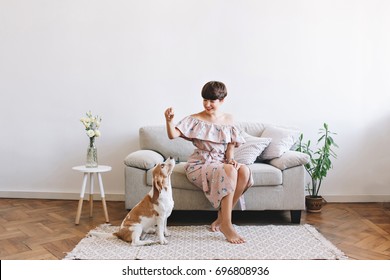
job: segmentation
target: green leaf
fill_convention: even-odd
[[[325,130],[328,130],[328,124],[326,123],[324,123],[324,126]]]

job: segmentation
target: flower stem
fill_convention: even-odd
[[[90,137],[90,147],[93,147],[94,145],[94,143],[95,137]]]

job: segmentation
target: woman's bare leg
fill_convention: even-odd
[[[237,203],[239,199],[242,195],[246,189],[247,187],[250,176],[250,172],[249,168],[245,165],[241,165],[238,170],[237,179],[236,189],[234,193],[233,202],[233,209]]]
[[[230,167],[225,168],[226,173],[228,177],[233,177],[233,178],[237,176],[237,180],[236,189],[235,188],[232,204],[232,208],[234,208],[238,201],[241,196],[245,190],[249,180],[250,172],[249,168],[245,165],[241,165],[237,171],[232,165],[227,165]],[[211,225],[211,230],[214,231],[219,231],[219,229],[221,222],[221,209],[219,209],[217,218]]]
[[[232,205],[234,193],[230,193],[222,199],[221,203],[220,218],[221,222],[219,227],[220,231],[224,234],[228,242],[235,244],[240,244],[245,242],[245,239],[243,238],[237,233],[232,224]]]
[[[216,220],[211,224],[211,231],[216,232],[220,230],[221,218],[221,209],[218,210],[218,215]]]
[[[218,216],[216,220],[212,223],[211,228],[212,231],[221,231],[225,236],[228,241],[234,244],[240,244],[245,242],[245,239],[238,234],[234,228],[232,224],[232,211],[234,207],[245,190],[249,181],[250,171],[248,167],[242,164],[237,171],[232,165],[225,165],[225,169],[227,176],[231,178],[233,182],[237,182],[236,185],[235,191],[224,197],[221,202],[221,207],[218,212]]]

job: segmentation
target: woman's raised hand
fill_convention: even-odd
[[[172,120],[173,120],[174,116],[174,112],[172,107],[171,107],[167,109],[166,110],[164,113],[166,120],[166,126],[167,132],[169,139],[173,139],[178,137],[181,136],[181,132],[175,126]]]
[[[174,112],[172,107],[171,107],[167,109],[166,108],[165,114],[164,112],[166,120],[169,122],[171,122],[173,120],[174,116]]]

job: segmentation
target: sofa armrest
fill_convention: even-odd
[[[281,170],[285,170],[285,169],[301,165],[304,165],[309,162],[310,158],[307,154],[301,152],[288,150],[281,157],[272,159],[269,163],[275,167]]]
[[[156,164],[161,163],[165,160],[164,159],[162,155],[154,151],[150,150],[139,150],[129,154],[125,159],[124,162],[126,166],[133,167],[148,170],[154,167]]]

